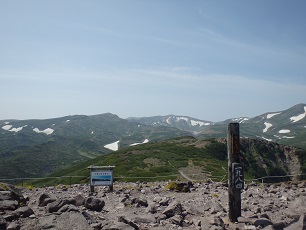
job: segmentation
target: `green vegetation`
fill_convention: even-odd
[[[208,177],[214,180],[223,181],[227,181],[227,147],[224,139],[215,139],[201,140],[191,137],[181,137],[172,139],[130,147],[92,159],[78,163],[73,166],[51,174],[50,177],[63,177],[59,178],[39,180],[31,183],[36,186],[52,185],[57,184],[89,183],[89,171],[88,167],[91,165],[100,166],[115,166],[114,173],[115,180],[120,181],[140,181],[173,180],[181,178],[179,171],[187,172],[185,175],[200,174],[200,180],[205,181]],[[248,179],[264,177],[270,175],[276,176],[290,174],[286,165],[286,157],[283,151],[284,147],[278,144],[254,139],[242,139],[241,144],[241,150],[243,154],[243,162],[245,170],[245,178]],[[295,154],[299,154],[302,164],[302,170],[306,170],[306,151],[300,148]]]
[[[103,114],[92,116],[71,116],[59,118],[43,120],[9,121],[13,127],[23,127],[22,130],[16,133],[2,130],[0,137],[0,179],[9,178],[17,178],[24,177],[28,178],[35,177],[42,177],[67,167],[111,152],[111,150],[104,148],[105,145],[120,140],[120,148],[128,147],[132,143],[140,143],[147,139],[151,142],[186,135],[187,132],[171,127],[152,127],[130,122],[115,115],[111,114]],[[33,127],[37,127],[41,130],[52,127],[54,131],[50,136],[43,133],[37,133],[33,131]]]

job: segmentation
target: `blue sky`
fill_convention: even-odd
[[[87,1],[73,0],[26,0],[0,1],[0,120],[11,119],[50,118],[78,114],[90,115],[111,112],[123,118],[173,114],[189,116],[203,120],[220,121],[234,117],[246,116],[251,117],[266,112],[280,111],[299,103],[306,103],[306,0],[285,1],[281,0],[234,1],[130,0]]]

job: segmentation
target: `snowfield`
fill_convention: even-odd
[[[209,123],[207,123],[199,121],[191,120],[191,125],[193,126],[197,126],[198,124],[201,128],[201,126],[206,126],[211,124]]]
[[[12,125],[6,125],[1,128],[8,131],[10,128],[11,130]]]
[[[271,123],[264,122],[265,128],[263,130],[264,133],[268,131],[269,128],[273,126]]]
[[[136,145],[148,143],[149,141],[150,140],[146,139],[141,143],[135,143],[128,145],[131,146],[135,146]]]
[[[7,131],[14,132],[18,132],[22,130],[23,128],[27,126],[28,125],[21,126],[23,127],[12,128],[12,125],[6,125],[1,128]]]
[[[243,123],[248,120],[250,119],[245,117],[239,117],[241,118],[236,118],[231,120],[235,121],[239,123]]]
[[[120,143],[119,139],[118,141],[105,145],[104,147],[113,151],[117,151],[119,147],[119,141]]]
[[[281,114],[281,112],[279,112],[277,113],[267,114],[267,119],[269,119],[276,115]]]
[[[44,133],[48,135],[52,134],[54,131],[53,129],[49,128],[48,128],[44,130],[39,130],[38,128],[34,128],[33,131],[37,133]]]
[[[285,130],[280,130],[279,133],[290,133],[290,130],[284,129]]]
[[[304,110],[305,112],[299,115],[291,117],[290,119],[293,123],[299,121],[305,117],[306,115],[306,106],[304,106]]]

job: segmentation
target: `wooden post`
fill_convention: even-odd
[[[231,222],[237,222],[237,218],[241,216],[241,191],[244,187],[244,183],[243,168],[241,163],[240,146],[239,123],[230,123],[228,126],[227,147],[228,149],[228,184],[229,206],[229,218]]]

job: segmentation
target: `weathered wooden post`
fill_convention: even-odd
[[[228,126],[227,147],[228,149],[228,180],[229,210],[229,218],[231,222],[237,222],[237,218],[241,216],[241,191],[244,187],[244,177],[242,164],[241,160],[240,149],[239,123],[229,123]]]

